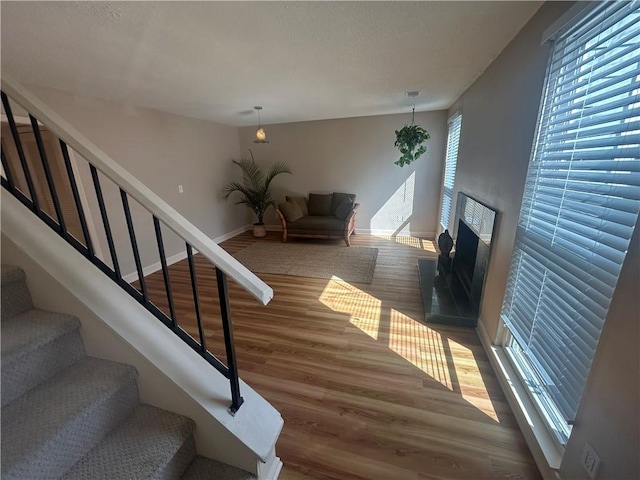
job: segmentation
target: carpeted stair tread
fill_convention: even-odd
[[[1,422],[3,439],[1,453],[2,479],[59,478],[102,439],[106,433],[123,420],[139,402],[134,367],[99,359],[86,357],[64,371],[23,395],[3,408]]]
[[[20,268],[8,265],[2,265],[0,272],[2,280],[0,292],[1,304],[0,316],[3,321],[30,309],[33,307],[32,300],[25,279],[25,274]]]
[[[30,389],[35,387],[50,377],[60,372],[85,356],[84,346],[79,333],[80,324],[77,318],[69,315],[33,309],[1,322],[0,327],[1,340],[2,384],[1,394],[3,406],[12,401]]]
[[[256,478],[253,474],[232,466],[205,457],[197,456],[193,461],[187,470],[181,478],[181,480],[255,480]]]
[[[0,279],[1,277],[0,285],[5,286],[6,284],[18,281],[24,281],[26,277],[23,270],[16,266],[10,265],[2,264],[0,270]]]
[[[141,404],[118,426],[64,475],[65,480],[143,479],[162,479],[179,478],[195,456],[195,447],[192,434],[195,423],[189,418],[148,405]]]
[[[3,363],[12,356],[26,354],[53,340],[57,337],[79,328],[80,324],[77,318],[70,315],[35,309],[31,309],[4,322],[0,325],[2,338],[0,349]]]

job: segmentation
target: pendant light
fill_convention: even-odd
[[[262,111],[262,106],[255,106],[254,109],[257,110],[258,114],[259,124],[258,129],[256,132],[256,137],[254,141],[254,143],[269,143],[269,142],[266,138],[266,134],[265,130],[261,127],[260,112],[261,109]]]

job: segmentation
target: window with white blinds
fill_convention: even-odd
[[[530,390],[561,441],[565,442],[576,414],[597,344],[640,209],[640,2],[602,2],[558,34],[552,48],[536,137],[529,166],[502,315],[504,321],[512,336],[510,353]]]
[[[448,121],[448,131],[447,146],[445,164],[445,171],[443,183],[443,193],[441,209],[441,224],[444,230],[448,228],[451,209],[453,201],[453,191],[458,153],[459,142],[461,129],[462,115],[457,113]]]

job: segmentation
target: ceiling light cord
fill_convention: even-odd
[[[253,108],[257,111],[258,115],[259,123],[258,128],[256,132],[256,137],[254,141],[254,143],[269,143],[269,142],[266,138],[266,133],[262,127],[261,124],[261,118],[260,111],[262,108],[262,106],[256,106]]]
[[[414,123],[415,119],[415,104],[412,109],[412,120],[411,125],[413,126],[415,122]]]

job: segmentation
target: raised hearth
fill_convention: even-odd
[[[475,327],[477,323],[488,264],[497,211],[460,192],[458,196],[455,221],[455,253],[452,259],[440,256],[436,259],[418,259],[418,273],[424,308],[424,317],[426,322],[460,326]]]

